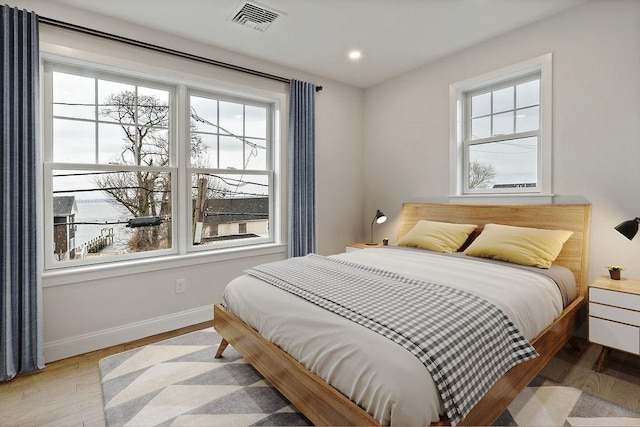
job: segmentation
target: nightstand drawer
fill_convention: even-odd
[[[636,326],[640,326],[640,311],[634,311],[611,306],[598,304],[590,302],[589,307],[589,315],[592,316],[624,323]]]
[[[589,317],[589,341],[636,354],[640,354],[640,328],[593,317]]]
[[[591,287],[589,290],[589,301],[635,310],[640,310],[640,295],[635,295],[623,292],[612,291],[598,288]]]

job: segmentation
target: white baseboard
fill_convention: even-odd
[[[213,316],[213,310],[211,305],[142,321],[81,335],[45,343],[44,348],[45,363],[70,357],[143,338],[153,335],[212,320]]]

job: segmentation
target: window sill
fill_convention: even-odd
[[[452,195],[448,197],[449,203],[457,203],[461,204],[470,203],[476,204],[480,203],[497,204],[547,204],[554,203],[555,196],[554,194],[526,193],[509,194],[505,193],[503,194],[478,194]]]
[[[211,252],[190,253],[185,255],[172,255],[159,257],[151,259],[131,260],[98,265],[74,267],[43,272],[43,287],[60,286],[83,282],[162,270],[192,266],[201,264],[276,254],[286,254],[286,244],[271,243],[248,248],[242,247],[222,249]]]

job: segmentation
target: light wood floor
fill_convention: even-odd
[[[8,382],[0,383],[0,426],[21,427],[35,427],[56,426],[72,427],[89,426],[96,427],[105,425],[98,361],[107,356],[194,331],[213,326],[213,321],[210,321],[146,338],[58,361],[47,364],[44,370],[33,373],[20,375]]]
[[[566,345],[549,363],[542,371],[541,375],[558,382],[578,389],[637,412],[640,412],[640,356],[614,350],[610,350],[600,373],[593,371],[593,367],[600,354],[602,347],[596,344],[590,344],[584,340],[578,340],[583,350],[579,353]]]
[[[207,322],[141,340],[50,363],[40,372],[21,375],[9,382],[0,383],[0,426],[101,426],[105,425],[98,361],[106,356],[193,331],[212,326],[212,322]],[[592,367],[600,352],[601,346],[580,341],[584,351],[577,352],[567,345],[547,366],[542,373],[545,377],[577,388],[640,413],[640,357],[613,351],[609,354],[601,373],[593,372]]]

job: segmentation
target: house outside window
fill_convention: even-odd
[[[270,224],[273,219],[272,120],[273,104],[236,96],[227,97],[199,88],[197,101],[188,86],[180,82],[173,84],[93,68],[46,62],[44,72],[44,137],[45,251],[45,264],[48,269],[178,254],[236,246],[247,246],[274,241]],[[239,233],[230,214],[213,208],[217,204],[233,204],[248,198],[259,198],[258,211],[240,212],[248,215],[243,222],[259,219],[263,224],[253,233]],[[215,239],[208,239],[202,233],[205,217],[217,215]],[[73,199],[74,213],[61,212],[60,204]],[[200,233],[195,240],[196,226]]]
[[[77,207],[74,196],[63,196],[57,197],[53,196],[53,213],[54,235],[54,255],[58,260],[73,259],[75,256],[75,216],[77,212]]]
[[[451,119],[452,123],[451,148],[451,196],[480,196],[551,195],[551,54],[533,60],[451,85]]]

